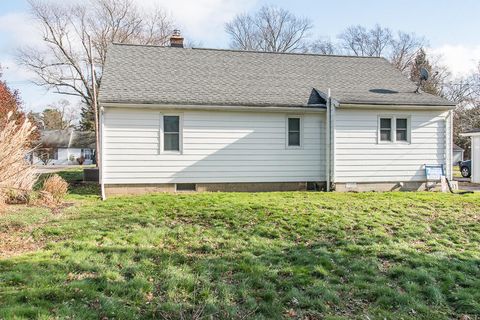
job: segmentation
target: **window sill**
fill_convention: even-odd
[[[380,141],[376,143],[379,145],[409,145],[412,143],[408,141]]]

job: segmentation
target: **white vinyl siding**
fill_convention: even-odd
[[[175,114],[168,110],[113,108],[105,108],[104,133],[104,184],[189,183],[274,182],[325,181],[325,114],[309,113],[302,115],[302,149],[285,149],[287,136],[286,113],[231,112],[213,111],[183,111],[181,116],[183,145],[181,154],[158,153],[161,141],[160,126],[162,114]]]
[[[336,142],[335,151],[335,181],[340,183],[357,182],[392,182],[425,181],[424,164],[446,164],[446,140],[447,136],[445,118],[448,112],[438,111],[421,111],[413,110],[399,113],[379,110],[368,110],[336,109],[336,115],[335,138]],[[407,139],[409,143],[395,143],[380,141],[379,135],[380,131],[379,118],[392,118],[392,138],[397,134],[395,128],[395,119],[407,119]]]

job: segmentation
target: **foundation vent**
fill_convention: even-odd
[[[196,184],[194,183],[178,183],[180,184],[176,184],[176,191],[178,192],[195,191],[196,191]]]

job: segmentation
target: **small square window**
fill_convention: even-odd
[[[288,146],[292,146],[297,147],[301,146],[301,119],[299,118],[295,118],[291,117],[293,118],[288,118]]]
[[[397,117],[396,122],[397,129],[402,129],[406,130],[407,128],[407,119],[402,118],[398,118]]]

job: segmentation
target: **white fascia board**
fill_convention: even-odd
[[[290,107],[268,106],[256,107],[258,106],[220,106],[198,105],[182,105],[160,104],[137,104],[115,103],[102,103],[102,107],[121,108],[145,108],[160,109],[183,110],[227,111],[241,111],[264,112],[274,112],[309,113],[323,113],[327,111],[324,105],[313,105],[302,107]]]
[[[469,137],[476,136],[480,136],[480,132],[473,132],[471,133],[460,133],[460,136]]]
[[[383,109],[406,110],[423,110],[427,111],[432,110],[451,110],[455,108],[455,106],[449,106],[445,105],[441,106],[419,105],[402,105],[380,104],[349,104],[347,103],[343,104],[341,103],[337,105],[338,108],[365,109]]]

